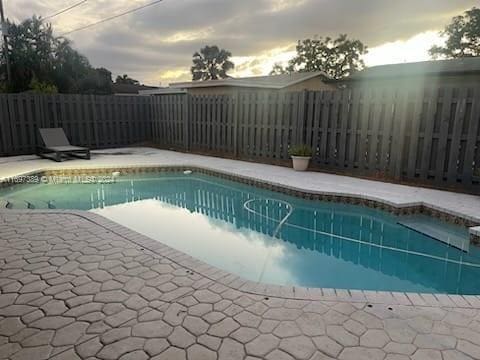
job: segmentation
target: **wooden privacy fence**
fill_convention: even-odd
[[[14,94],[0,95],[0,155],[32,154],[38,142],[38,127],[63,127],[72,143],[96,148],[117,147],[153,141],[163,147],[271,163],[289,161],[288,148],[295,144],[306,143],[314,149],[313,167],[356,175],[429,183],[437,186],[458,185],[466,189],[480,190],[480,88],[445,88],[384,89],[378,88],[314,92],[243,91],[230,95],[211,96],[171,95],[139,97],[77,95],[48,95]]]
[[[305,143],[314,149],[313,165],[318,168],[360,175],[408,181],[417,181],[441,186],[454,185],[476,190],[480,189],[480,88],[402,89],[371,88],[336,91],[286,93],[282,92],[240,92],[234,95],[210,96],[166,95],[153,98],[154,117],[152,138],[162,146],[265,162],[288,161],[288,150],[291,145]]]
[[[0,155],[6,155],[29,154],[34,153],[39,140],[38,135],[38,128],[47,127],[62,127],[73,144],[87,146],[94,148],[102,148],[124,146],[145,141],[151,139],[151,126],[152,112],[151,99],[146,97],[103,96],[85,95],[43,95],[21,94],[0,95]]]

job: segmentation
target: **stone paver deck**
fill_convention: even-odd
[[[469,297],[470,304],[458,296],[424,296],[422,302],[439,304],[435,306],[418,306],[387,302],[307,300],[281,296],[258,295],[255,291],[241,290],[243,284],[236,279],[229,286],[229,274],[212,268],[174,250],[93,214],[67,211],[0,211],[0,358],[19,359],[169,359],[207,360],[212,359],[266,359],[270,360],[299,359],[383,360],[424,359],[452,360],[480,359],[480,297]]]

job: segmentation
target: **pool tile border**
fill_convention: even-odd
[[[480,295],[463,295],[397,292],[322,288],[310,288],[295,286],[286,286],[264,283],[260,283],[244,279],[242,277],[217,268],[193,257],[159,242],[97,214],[86,211],[72,210],[12,210],[0,209],[1,214],[30,214],[41,213],[54,216],[60,214],[80,217],[97,225],[137,245],[201,275],[210,281],[214,281],[220,286],[224,286],[230,289],[265,297],[313,301],[327,301],[414,306],[471,308],[480,309]]]

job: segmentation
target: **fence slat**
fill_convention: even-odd
[[[451,183],[455,183],[457,179],[457,171],[459,151],[460,145],[460,141],[462,133],[463,123],[465,119],[465,115],[467,103],[468,89],[464,88],[460,90],[459,95],[457,99],[457,103],[453,127],[452,134],[452,138],[450,144],[450,153],[448,159],[447,181]]]
[[[345,167],[345,159],[347,148],[347,129],[350,111],[351,92],[352,91],[348,90],[343,92],[342,97],[342,108],[339,121],[340,123],[340,134],[338,146],[338,150],[337,163],[340,168]]]
[[[404,90],[397,95],[397,108],[395,113],[394,126],[394,138],[392,146],[395,152],[391,164],[391,175],[396,179],[400,179],[401,175],[403,158],[404,154],[403,155],[405,141],[405,137],[406,117],[408,109],[408,92]]]
[[[13,137],[11,133],[11,119],[8,110],[8,96],[0,96],[0,131],[2,142],[2,146],[0,146],[0,151],[2,155],[11,155],[13,151],[14,147],[12,141],[14,141]]]
[[[452,106],[453,96],[453,88],[447,88],[443,97],[442,102],[442,110],[440,120],[440,130],[437,150],[436,154],[435,179],[436,183],[442,181],[444,176],[445,161],[447,152],[447,147],[449,126]]]
[[[333,92],[324,92],[322,100],[322,108],[320,121],[319,126],[321,133],[320,143],[319,148],[319,156],[320,160],[323,164],[327,164],[327,155],[328,133],[330,110],[331,99]]]
[[[383,89],[379,89],[376,95],[376,100],[373,105],[372,117],[370,133],[370,140],[368,146],[368,169],[371,171],[377,171],[379,167],[378,155],[377,151],[379,147],[380,139],[380,131],[381,119],[384,101],[384,94]]]
[[[359,90],[354,90],[352,97],[353,97],[351,111],[350,139],[348,149],[348,158],[349,168],[352,169],[357,167],[355,162],[356,158],[356,151],[358,143],[357,138],[358,140],[358,129],[359,123],[358,119],[360,115],[361,103],[361,94]]]
[[[466,151],[465,152],[464,168],[463,183],[469,187],[472,183],[472,179],[475,165],[480,170],[480,164],[478,163],[474,164],[476,147],[477,139],[477,134],[479,134],[480,120],[480,85],[474,88],[473,95],[472,106],[467,135]],[[480,152],[480,148],[476,150]]]
[[[360,139],[358,155],[358,168],[360,169],[361,173],[365,173],[365,167],[367,151],[368,131],[368,127],[372,102],[373,104],[375,100],[374,95],[375,94],[372,89],[368,89],[365,94],[362,103],[361,114],[359,114],[359,125]]]
[[[383,173],[387,176],[391,157],[392,148],[391,146],[393,137],[397,135],[392,132],[394,128],[394,121],[395,99],[396,93],[391,89],[386,97],[385,108],[385,112],[383,120],[383,137],[381,153],[380,168]]]

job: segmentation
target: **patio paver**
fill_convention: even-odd
[[[196,268],[183,265],[172,259],[182,257],[153,240],[149,242],[124,228],[95,215],[78,212],[18,211],[0,211],[0,358],[18,359],[200,359],[369,359],[480,359],[480,309],[471,307],[433,305],[421,306],[382,303],[372,304],[365,301],[332,301],[269,297],[239,290],[196,272]]]

